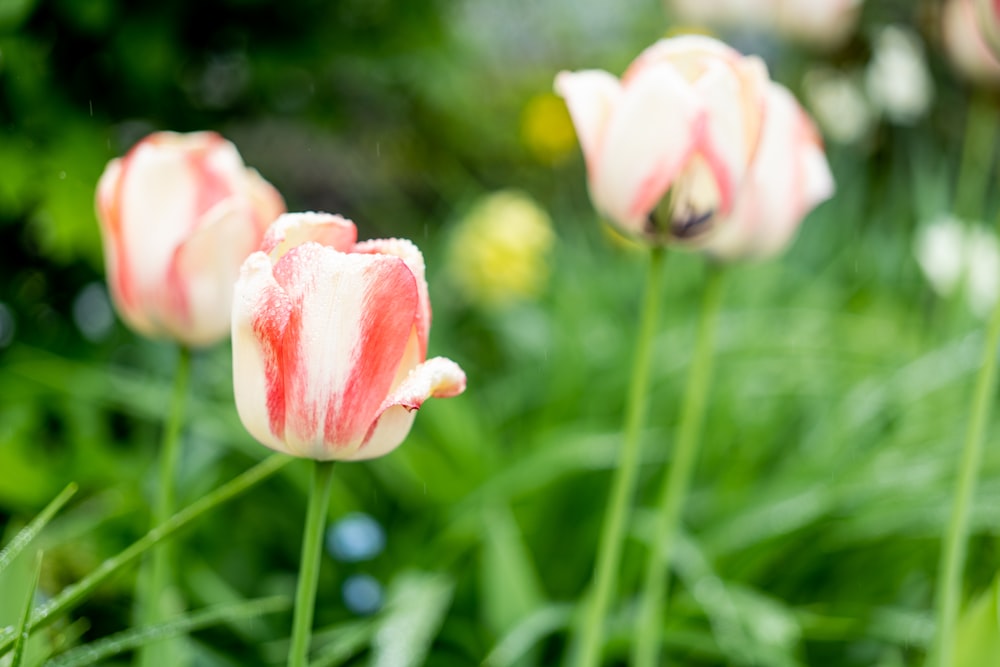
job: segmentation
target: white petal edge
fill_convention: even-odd
[[[267,398],[267,387],[266,366],[259,339],[253,329],[253,322],[262,294],[269,290],[282,290],[274,278],[270,258],[264,252],[255,252],[248,257],[241,267],[240,275],[235,284],[232,313],[233,380],[235,401],[238,414],[245,428],[257,441],[278,452],[291,453],[281,438],[271,432]]]
[[[556,93],[565,99],[588,169],[592,169],[594,164],[615,106],[621,96],[622,91],[618,79],[605,71],[597,70],[586,70],[577,72],[561,72],[555,77],[554,88]]]

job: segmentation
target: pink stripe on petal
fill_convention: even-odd
[[[365,436],[376,412],[390,390],[404,353],[419,305],[418,289],[413,274],[402,260],[386,257],[371,263],[365,270],[364,320],[362,321],[358,347],[353,368],[337,412],[330,410],[327,415],[326,432],[328,442],[353,443]]]
[[[351,252],[366,254],[381,254],[399,257],[404,261],[412,273],[416,282],[418,294],[418,308],[415,322],[419,343],[420,361],[426,358],[430,325],[432,315],[428,287],[425,275],[426,271],[423,256],[417,246],[408,240],[393,238],[391,239],[375,239],[362,242],[355,245]]]
[[[389,391],[412,329],[417,307],[417,290],[413,274],[399,257],[345,254],[313,242],[290,249],[273,268],[276,281],[286,292],[293,306],[283,336],[282,368],[287,409],[285,435],[289,447],[313,458],[325,458],[323,447],[339,449],[361,441],[379,405]]]

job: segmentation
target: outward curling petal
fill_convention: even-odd
[[[352,460],[368,459],[383,455],[394,449],[404,440],[410,429],[416,412],[429,397],[446,398],[459,395],[466,389],[466,375],[454,361],[438,356],[415,367],[406,379],[382,404],[378,415],[372,424],[368,435],[361,447],[351,456]]]

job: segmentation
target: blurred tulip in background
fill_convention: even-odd
[[[110,292],[118,312],[129,326],[145,336],[170,338],[189,346],[205,346],[219,341],[228,335],[233,285],[243,259],[258,246],[268,225],[285,210],[281,195],[253,169],[247,169],[234,145],[211,131],[188,134],[161,132],[146,136],[122,158],[110,161],[100,180],[97,193],[97,214],[101,227]]]

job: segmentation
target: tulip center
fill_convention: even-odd
[[[702,156],[696,155],[690,161],[675,181],[668,193],[654,212],[655,220],[667,223],[655,226],[661,231],[667,231],[671,237],[678,239],[689,239],[700,235],[707,230],[711,221],[720,207],[721,199],[720,189],[708,164]]]

